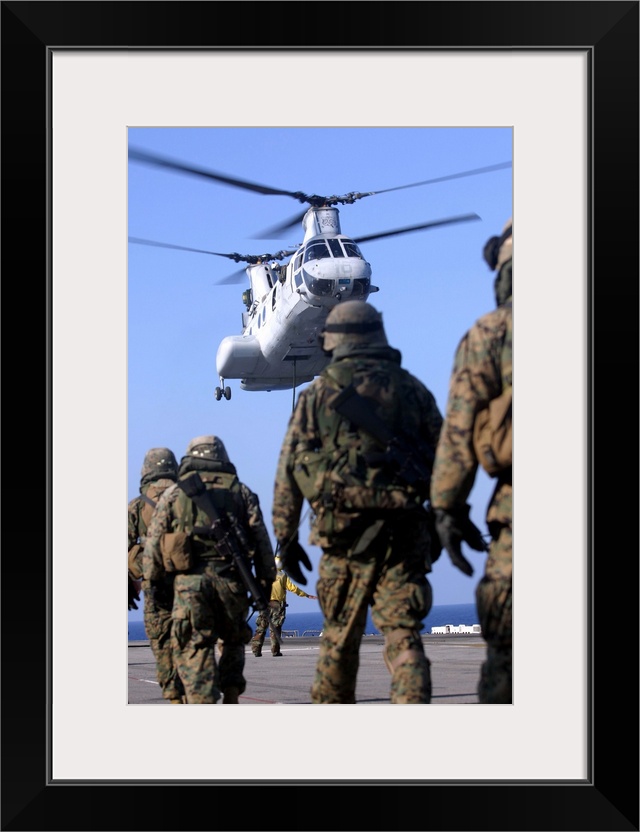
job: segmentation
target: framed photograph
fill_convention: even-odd
[[[27,332],[9,411],[46,413],[46,453],[32,451],[33,429],[13,429],[9,449],[27,447],[27,455],[9,454],[11,481],[18,471],[22,506],[32,493],[36,459],[46,470],[46,507],[4,514],[14,547],[5,546],[3,569],[3,715],[2,830],[203,829],[522,830],[638,831],[638,557],[629,547],[631,521],[637,522],[637,492],[623,466],[630,450],[609,447],[629,423],[637,437],[638,187],[638,2],[574,2],[172,3],[2,3],[4,284],[10,310],[28,307],[22,326],[9,320],[7,338]],[[306,96],[336,101],[333,124],[342,125],[345,98],[357,126],[511,126],[514,134],[514,196],[522,366],[528,368],[520,458],[527,471],[514,490],[516,519],[516,591],[527,614],[515,619],[515,705],[433,709],[334,710],[250,708],[220,725],[207,712],[127,706],[122,633],[122,528],[126,490],[127,402],[127,129],[136,126],[306,126],[296,111]],[[45,379],[30,373],[35,295],[44,343]],[[33,514],[45,516],[34,544],[29,535]],[[337,70],[345,86],[336,92]]]

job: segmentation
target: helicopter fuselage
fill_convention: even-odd
[[[367,300],[369,294],[379,289],[371,284],[371,267],[354,241],[341,233],[337,209],[311,207],[304,218],[305,239],[287,264],[260,263],[251,265],[246,269],[251,288],[242,295],[248,310],[242,314],[242,335],[224,337],[218,349],[215,367],[221,379],[240,379],[240,389],[258,391],[291,389],[313,379],[328,363],[329,359],[320,348],[319,337],[329,311],[345,299]]]
[[[292,389],[313,379],[328,363],[329,359],[322,351],[319,338],[329,311],[345,299],[365,300],[379,288],[371,284],[371,268],[358,247],[358,243],[480,219],[475,213],[434,220],[352,239],[341,233],[338,205],[350,205],[363,198],[466,176],[471,176],[511,167],[510,161],[375,191],[353,191],[340,195],[320,195],[288,190],[250,181],[147,151],[129,147],[129,160],[264,195],[287,196],[310,206],[303,214],[269,229],[260,236],[264,239],[275,239],[302,219],[304,241],[298,246],[272,254],[250,255],[216,251],[130,236],[129,242],[218,256],[249,264],[245,271],[251,285],[241,296],[247,310],[242,315],[242,334],[225,337],[217,348],[216,367],[221,384],[214,392],[216,400],[231,398],[231,389],[224,386],[225,378],[240,379],[241,389],[259,391]],[[217,282],[230,283],[243,276],[241,270]],[[279,262],[286,257],[292,257],[286,264]]]

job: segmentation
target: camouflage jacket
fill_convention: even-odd
[[[174,484],[174,480],[165,478],[141,485],[141,494],[133,499],[128,504],[128,553],[129,559],[128,566],[131,577],[137,580],[142,577],[142,552],[144,545],[147,528],[154,510],[144,499],[142,495],[146,496],[156,504],[162,493],[170,486]]]
[[[478,465],[473,446],[473,431],[475,414],[501,393],[504,385],[512,384],[512,310],[509,298],[507,303],[480,318],[461,340],[456,353],[450,383],[445,419],[437,449],[431,483],[431,505],[436,508],[448,509],[466,502],[475,481]],[[487,522],[495,521],[511,526],[511,503],[512,497],[511,468],[499,477],[487,511]]]
[[[181,517],[179,506],[192,504],[190,500],[183,500],[184,494],[177,483],[165,491],[159,501],[148,530],[143,555],[143,575],[146,580],[160,580],[166,576],[161,549],[161,541],[163,534],[174,531],[179,528],[187,533],[191,531],[189,517]],[[275,580],[276,572],[274,550],[263,517],[258,498],[244,483],[239,482],[237,520],[248,540],[248,547],[247,555],[254,565],[256,577],[267,587]]]
[[[434,451],[442,423],[442,416],[430,391],[417,379],[401,367],[401,354],[393,348],[377,346],[336,356],[336,352],[327,368],[300,394],[285,435],[278,462],[273,503],[273,524],[276,537],[283,545],[296,536],[304,500],[308,500],[313,512],[309,542],[321,546],[330,544],[332,537],[343,532],[366,510],[383,511],[421,506],[428,496],[429,484],[425,481],[414,487],[407,486],[387,464],[371,464],[368,459],[384,450],[372,436],[337,413],[331,406],[331,401],[338,391],[352,382],[359,394],[371,398],[377,414],[396,436],[402,432],[410,441],[418,437]]]

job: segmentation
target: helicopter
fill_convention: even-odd
[[[227,258],[247,266],[216,283],[233,283],[248,279],[249,287],[242,294],[241,334],[224,336],[217,349],[216,366],[219,382],[214,391],[215,400],[231,399],[231,389],[225,382],[229,379],[240,379],[240,389],[247,391],[295,390],[299,385],[312,381],[329,363],[329,357],[322,351],[320,337],[327,316],[333,307],[347,299],[365,301],[380,288],[371,282],[373,268],[363,255],[360,244],[374,240],[481,219],[474,212],[353,238],[342,233],[338,205],[348,205],[368,196],[511,167],[511,161],[379,191],[357,192],[330,196],[283,190],[237,178],[131,147],[129,154],[130,160],[216,181],[226,185],[268,195],[288,196],[309,206],[288,220],[255,236],[265,239],[277,237],[301,222],[304,234],[301,244],[272,253],[248,254],[218,252],[130,236],[130,243],[194,252]]]

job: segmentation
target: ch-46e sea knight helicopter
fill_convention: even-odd
[[[511,166],[508,162],[379,191],[328,196],[282,190],[235,178],[204,168],[196,167],[140,150],[129,149],[130,160],[197,176],[263,194],[289,196],[310,207],[291,219],[256,236],[274,239],[301,221],[304,231],[302,243],[288,250],[251,255],[210,251],[129,236],[129,242],[214,255],[248,263],[246,267],[217,283],[235,283],[248,277],[250,287],[241,294],[244,305],[241,334],[224,337],[217,350],[216,367],[221,383],[214,390],[216,400],[231,399],[231,389],[225,385],[225,379],[240,379],[240,388],[249,391],[265,391],[295,389],[299,385],[310,381],[324,369],[329,360],[320,347],[319,337],[329,311],[345,299],[367,300],[370,294],[380,290],[371,283],[372,270],[358,244],[386,237],[480,219],[474,212],[355,238],[342,233],[337,205],[352,204],[362,198],[405,188],[489,172]]]

